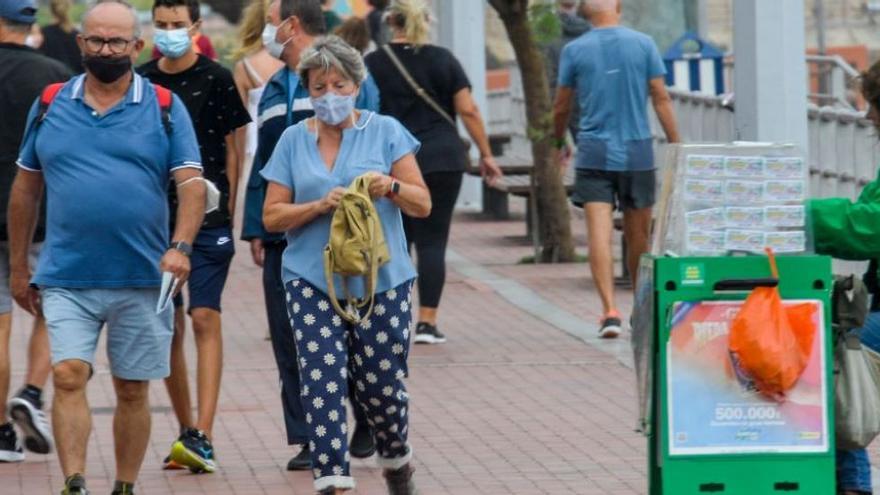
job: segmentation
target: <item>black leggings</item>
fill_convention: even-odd
[[[405,233],[411,250],[414,244],[417,258],[419,302],[421,306],[429,308],[438,308],[445,282],[446,273],[445,256],[450,230],[453,212],[462,182],[463,172],[436,172],[427,174],[424,178],[432,199],[432,210],[428,218],[418,219],[404,216]]]

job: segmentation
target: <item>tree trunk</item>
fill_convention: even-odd
[[[542,245],[538,260],[542,262],[574,262],[575,255],[570,223],[570,216],[567,195],[560,172],[553,159],[553,127],[549,87],[541,54],[534,39],[529,20],[528,0],[488,0],[503,22],[514,50],[521,74],[526,106],[526,115],[529,125],[528,134],[531,140],[534,169],[533,207],[537,209],[538,225],[532,228],[538,228]]]

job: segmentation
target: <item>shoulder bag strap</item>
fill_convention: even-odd
[[[381,47],[389,57],[398,70],[401,75],[420,98],[421,98],[434,110],[439,114],[451,125],[457,129],[456,122],[437,102],[433,100],[427,92],[417,83],[413,77],[394,53],[389,44],[386,44]]]

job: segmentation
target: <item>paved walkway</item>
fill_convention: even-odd
[[[504,222],[488,221],[475,214],[461,214],[456,218],[450,255],[451,269],[443,304],[442,329],[450,337],[447,345],[415,348],[410,356],[412,412],[411,436],[416,458],[416,479],[423,494],[646,494],[644,439],[632,431],[636,420],[633,375],[624,363],[629,361],[628,341],[599,342],[595,336],[599,307],[585,264],[550,266],[523,265],[518,262],[531,253],[522,218]],[[211,494],[313,494],[310,473],[288,473],[283,468],[295,451],[285,446],[275,366],[268,341],[258,269],[251,264],[247,245],[240,244],[224,302],[225,364],[220,410],[215,435],[221,469],[213,476],[161,471],[160,465],[178,428],[161,382],[152,385],[153,433],[140,479],[138,493]],[[110,377],[101,350],[96,375],[89,387],[89,398],[96,418],[89,448],[88,479],[94,493],[109,493],[114,470],[111,426],[113,399]],[[56,457],[31,455],[24,464],[0,466],[1,494],[30,494],[57,493],[62,481]],[[356,461],[352,466],[360,494],[384,494],[381,474],[373,460]],[[16,312],[13,345],[13,389],[19,385],[24,373],[24,352],[28,323],[26,316]],[[575,229],[579,245],[584,245],[582,221],[576,220]],[[195,362],[191,338],[188,343],[191,369]],[[629,306],[629,294],[620,292],[622,306]]]

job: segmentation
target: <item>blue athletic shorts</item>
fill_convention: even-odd
[[[201,229],[193,245],[193,252],[191,256],[191,273],[187,283],[188,291],[189,311],[198,308],[207,308],[221,312],[221,298],[235,251],[233,234],[230,226]],[[176,307],[183,307],[183,298],[179,292],[174,301]]]

